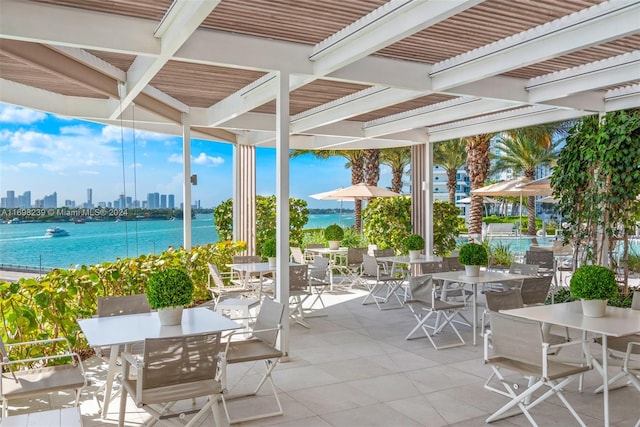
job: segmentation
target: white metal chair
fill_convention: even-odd
[[[397,294],[397,290],[401,285],[405,277],[398,277],[382,271],[382,267],[377,261],[375,257],[363,253],[362,260],[362,271],[358,279],[367,286],[368,293],[362,301],[362,305],[366,305],[375,303],[378,309],[383,309],[380,303],[387,303],[390,297],[394,296],[398,302],[399,306],[389,307],[384,307],[385,309],[392,308],[402,308],[403,302]]]
[[[232,270],[231,275],[230,282],[237,286],[242,286],[246,289],[252,289],[254,290],[262,285],[263,279],[261,273],[246,273],[242,274],[236,270]],[[256,255],[237,255],[232,257],[233,264],[243,264],[258,263],[262,262],[261,257]]]
[[[119,427],[124,425],[127,394],[131,396],[137,407],[142,408],[153,416],[152,425],[158,421],[182,419],[187,415],[195,413],[195,416],[185,425],[190,426],[200,425],[209,410],[212,411],[216,425],[221,425],[222,418],[219,409],[219,401],[222,396],[221,374],[218,368],[220,344],[220,332],[177,337],[145,339],[142,358],[123,352],[122,388],[119,416]],[[173,412],[175,402],[194,399],[207,396],[207,402],[203,407]],[[131,378],[128,371],[132,365],[137,369],[137,375]]]
[[[265,298],[263,302],[253,330],[249,331],[234,331],[228,336],[226,346],[221,357],[221,376],[224,392],[222,396],[222,400],[227,420],[231,424],[280,415],[284,414],[282,408],[272,376],[272,372],[284,353],[276,347],[278,336],[282,328],[282,324],[285,308],[284,304]],[[250,393],[233,395],[228,394],[226,369],[227,365],[259,361],[264,361],[265,372],[254,391]],[[227,402],[232,400],[255,396],[267,381],[270,383],[278,410],[261,414],[232,419],[230,413]],[[250,339],[244,340],[232,339],[240,334],[250,335]]]
[[[542,328],[538,322],[493,312],[491,316],[491,331],[484,336],[484,363],[491,365],[492,373],[485,383],[484,388],[510,399],[510,401],[486,419],[488,423],[510,416],[522,413],[533,426],[538,426],[529,411],[554,393],[558,397],[582,427],[586,425],[567,400],[562,391],[575,377],[591,369],[589,364],[575,365],[554,361],[549,352],[562,347],[579,344],[583,346],[583,350],[587,349],[585,341],[575,341],[553,346],[543,341]],[[502,369],[515,372],[529,379],[529,386],[522,386],[523,390],[519,395],[514,391],[519,389],[518,384],[503,376]],[[501,383],[505,390],[497,388],[492,384],[495,378]],[[543,387],[548,387],[547,391],[538,396],[533,396]],[[510,410],[517,407],[520,411],[511,414]],[[492,350],[490,355],[490,342]]]
[[[308,265],[296,265],[294,266],[289,266],[289,303],[290,307],[289,312],[289,317],[304,327],[309,328],[309,326],[305,321],[305,317],[303,305],[304,303],[311,295],[309,284],[308,271]]]
[[[225,285],[223,277],[216,265],[208,262],[209,274],[209,280],[208,289],[211,293],[213,301],[213,308],[215,309],[220,301],[228,297],[239,297],[252,295],[253,291],[244,286],[244,282],[232,285]]]
[[[418,324],[406,336],[406,340],[417,338],[412,336],[419,330],[422,330],[434,348],[438,350],[440,349],[463,345],[466,343],[453,323],[453,319],[460,311],[466,307],[464,301],[456,302],[450,302],[439,300],[430,275],[423,275],[421,276],[414,276],[409,279],[411,290],[411,299],[405,302],[410,309]],[[441,332],[448,324],[456,335],[459,341],[455,343],[437,346],[432,337]],[[436,321],[435,325],[429,325],[425,322],[434,314],[438,314],[442,313],[443,320]]]
[[[307,262],[307,263],[312,262],[314,258],[317,254],[312,251],[308,251],[310,250],[323,248],[326,246],[322,243],[309,243],[305,246],[304,255]]]
[[[304,255],[301,248],[299,247],[290,247],[290,260],[293,262],[300,264],[307,264],[307,260]]]
[[[363,255],[367,254],[368,248],[348,248],[347,251],[346,261],[344,265],[340,264],[335,264],[331,267],[337,270],[342,276],[341,280],[338,285],[348,282],[350,288],[356,285],[361,284],[360,275],[362,269]]]
[[[75,391],[75,406],[78,406],[81,391],[88,385],[82,361],[77,353],[72,352],[68,340],[64,337],[52,339],[4,344],[0,336],[0,398],[2,402],[2,419],[8,416],[8,404],[9,400],[25,398],[61,391]],[[10,357],[12,349],[29,348],[32,354],[39,354],[46,347],[52,349],[57,348],[61,350],[48,356],[36,356],[17,359]],[[56,366],[48,366],[50,361],[55,361]]]
[[[324,301],[322,299],[322,295],[326,289],[330,287],[331,285],[329,269],[329,259],[321,256],[315,256],[312,264],[308,264],[309,269],[308,272],[309,284],[311,293],[315,293],[315,297],[310,306],[311,309],[318,300],[324,309],[325,307]]]

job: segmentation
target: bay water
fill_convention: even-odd
[[[135,257],[144,254],[159,253],[171,247],[181,247],[183,242],[183,220],[170,220],[114,221],[90,222],[76,225],[72,222],[56,223],[38,223],[0,224],[0,266],[22,267],[35,269],[64,268],[101,263],[107,261],[115,261],[119,258]],[[197,214],[192,223],[192,246],[218,242],[218,236],[214,226],[213,214]],[[310,214],[306,228],[323,228],[332,223],[338,223],[345,227],[353,226],[353,213],[341,214]],[[47,228],[56,226],[68,231],[69,236],[48,238],[44,237]]]

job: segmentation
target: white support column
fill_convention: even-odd
[[[233,147],[233,240],[246,242],[247,247],[246,252],[249,255],[256,255],[256,208],[255,204],[256,196],[256,152],[255,147],[247,145],[248,139],[245,135],[238,135],[237,142]]]
[[[433,182],[433,144],[429,141],[424,145],[425,149],[425,163],[424,165],[425,169],[424,173],[425,179],[425,252],[428,256],[433,254],[433,234],[434,230],[433,211],[433,204],[434,198],[432,186]]]
[[[278,74],[278,89],[276,99],[276,238],[277,242],[276,291],[276,300],[285,305],[285,312],[283,318],[283,327],[280,344],[280,348],[287,356],[289,352],[289,228],[289,130],[290,124],[289,101],[289,73],[281,71]]]
[[[191,187],[190,142],[190,119],[188,114],[184,113],[182,115],[183,133],[183,245],[186,250],[191,250],[191,233],[192,229],[191,210]]]

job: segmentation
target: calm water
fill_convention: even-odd
[[[179,220],[170,221],[154,220],[155,221],[119,222],[88,222],[84,224],[64,223],[42,223],[0,224],[0,264],[47,268],[54,267],[66,268],[70,266],[95,264],[107,261],[114,261],[118,258],[132,257],[142,254],[160,253],[171,246],[181,247],[183,239],[183,222]],[[192,223],[192,245],[199,245],[216,242],[218,238],[211,214],[198,214]],[[347,226],[353,225],[353,214],[310,215],[307,228],[324,227],[335,222]],[[46,228],[57,226],[69,232],[68,237],[44,238]]]

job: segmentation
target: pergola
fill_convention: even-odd
[[[241,203],[255,197],[255,146],[271,146],[277,149],[278,253],[288,253],[288,149],[357,149],[411,146],[413,158],[413,219],[416,230],[427,237],[427,252],[432,248],[431,193],[432,142],[527,126],[640,106],[640,0],[295,0],[0,0],[0,102],[102,123],[132,126],[135,107],[135,128],[183,136],[185,227],[190,227],[190,137],[234,143],[234,222],[237,238],[250,241],[254,224],[252,207]],[[288,299],[288,290],[279,285],[288,281],[287,256],[278,257],[279,298]],[[190,247],[190,234],[185,233],[185,246]]]

